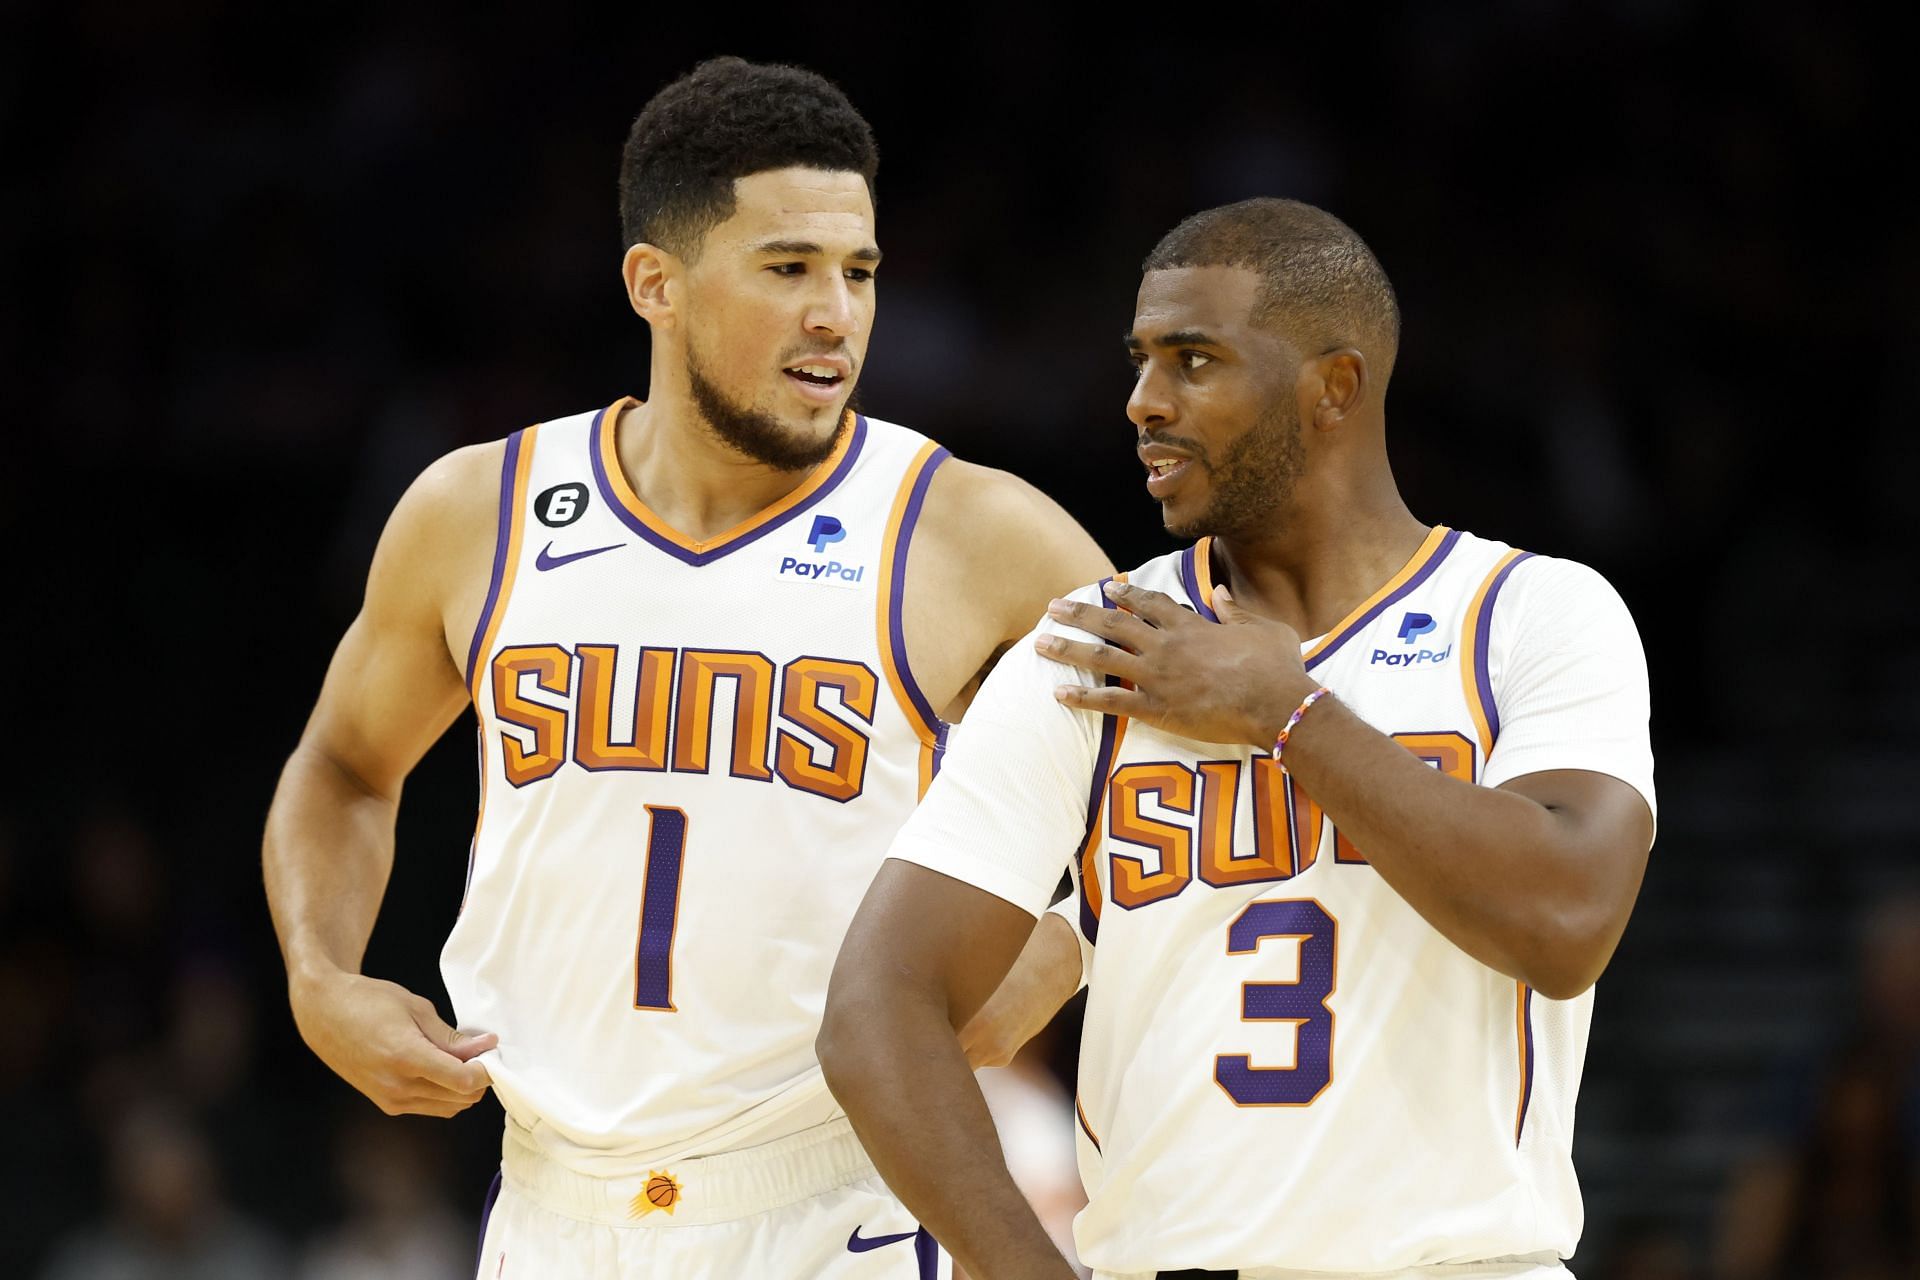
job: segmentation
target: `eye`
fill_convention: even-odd
[[[785,262],[770,265],[767,269],[783,276],[799,276],[804,274],[806,269],[805,264],[800,262]]]
[[[845,274],[848,279],[857,283],[865,283],[874,280],[874,270],[867,268],[856,268],[847,268]]]
[[[1206,353],[1195,350],[1184,350],[1181,354],[1182,366],[1191,371],[1196,370],[1208,363],[1212,363],[1214,358]]]

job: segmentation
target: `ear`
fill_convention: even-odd
[[[622,274],[630,304],[634,312],[656,329],[672,326],[675,316],[676,284],[683,267],[678,257],[660,247],[646,243],[636,243],[627,249],[622,262]]]
[[[1313,427],[1317,430],[1332,430],[1356,413],[1364,403],[1368,392],[1368,371],[1364,355],[1354,348],[1341,348],[1327,354],[1318,360],[1319,395],[1311,410]]]

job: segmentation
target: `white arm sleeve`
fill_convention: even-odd
[[[1038,917],[1048,906],[1060,877],[1084,839],[1102,716],[1062,706],[1052,695],[1056,686],[1067,683],[1097,684],[1097,676],[1041,657],[1032,643],[1042,633],[1089,639],[1086,634],[1045,621],[1006,653],[979,690],[961,724],[952,731],[941,771],[892,844],[888,856],[926,867],[989,892]],[[1074,599],[1096,601],[1095,588],[1074,592]]]
[[[1600,574],[1576,562],[1538,556],[1516,566],[1496,603],[1488,646],[1489,675],[1499,727],[1482,781],[1490,787],[1536,771],[1572,769],[1604,773],[1632,785],[1656,814],[1652,757],[1648,730],[1650,706],[1646,661],[1638,633],[1624,602]]]

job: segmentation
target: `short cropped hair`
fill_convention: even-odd
[[[625,246],[648,242],[688,259],[695,258],[705,234],[733,214],[735,179],[792,166],[861,173],[872,193],[879,154],[870,127],[838,87],[817,73],[794,66],[750,63],[734,56],[709,59],[657,92],[633,123],[624,147],[620,177],[620,213]]]
[[[1203,211],[1187,218],[1161,239],[1143,263],[1142,272],[1183,267],[1230,266],[1250,269],[1262,279],[1251,319],[1257,324],[1281,329],[1298,342],[1315,347],[1307,355],[1350,345],[1390,364],[1399,339],[1400,317],[1396,294],[1378,260],[1358,234],[1333,215],[1300,201],[1278,198],[1256,198]]]

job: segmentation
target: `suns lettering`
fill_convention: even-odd
[[[1215,888],[1287,880],[1313,867],[1330,836],[1336,863],[1366,865],[1366,858],[1326,818],[1325,812],[1268,758],[1258,756],[1251,761],[1150,762],[1128,764],[1113,772],[1107,798],[1107,881],[1113,902],[1133,910],[1180,894],[1194,875]],[[1440,772],[1471,783],[1476,779],[1476,748],[1463,733],[1443,731],[1393,734],[1395,740]],[[1252,850],[1245,849],[1237,834],[1242,792],[1248,792]],[[1251,773],[1250,786],[1242,787],[1242,773]]]
[[[490,679],[504,774],[516,788],[552,777],[570,760],[584,771],[705,772],[723,769],[732,777],[770,783],[777,774],[788,786],[844,804],[863,793],[879,685],[877,673],[860,662],[809,656],[778,666],[764,654],[731,650],[640,647],[605,644],[504,646],[491,661]]]
[[[876,704],[879,681],[874,671],[861,663],[804,656],[788,663],[782,673],[781,718],[826,744],[824,763],[806,739],[783,728],[777,735],[776,764],[778,774],[788,785],[843,803],[862,793],[868,750],[868,735],[856,726],[827,712],[821,698],[830,689],[843,709],[871,726]]]
[[[1194,813],[1195,773],[1185,765],[1174,762],[1128,764],[1114,772],[1109,787],[1110,839],[1152,851],[1154,868],[1150,870],[1145,860],[1115,848],[1111,854],[1111,901],[1125,909],[1134,909],[1178,895],[1191,880],[1194,834],[1186,823],[1153,817],[1143,811],[1143,801],[1152,796],[1157,808],[1191,819]]]
[[[671,702],[674,650],[642,647],[638,655],[638,676],[629,702],[631,712],[618,717],[624,729],[615,733],[615,674],[619,666],[619,646],[582,644],[575,649],[580,668],[579,713],[573,759],[589,771],[623,770],[662,771],[667,768],[667,736]]]
[[[503,766],[507,780],[516,788],[550,777],[563,765],[566,747],[568,714],[565,708],[532,696],[528,686],[555,699],[565,699],[569,692],[571,655],[557,644],[507,647],[495,658],[492,669],[492,691],[497,717],[514,731],[501,731]]]
[[[729,680],[733,686],[732,752],[730,772],[733,777],[769,782],[773,775],[768,763],[768,732],[772,717],[774,663],[758,652],[689,649],[682,652],[679,682],[679,714],[674,740],[673,771],[707,773],[712,738],[713,714],[720,680]]]

